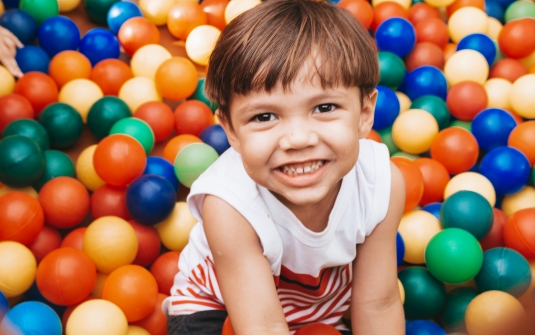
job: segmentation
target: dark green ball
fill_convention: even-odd
[[[477,289],[466,287],[459,288],[455,288],[447,294],[445,306],[440,318],[440,323],[447,332],[462,331],[465,329],[465,313],[469,304],[479,293]]]
[[[195,92],[187,99],[190,100],[198,100],[206,104],[210,107],[213,112],[217,110],[218,106],[216,103],[209,100],[204,91],[205,83],[205,78],[203,77],[199,78],[197,88],[196,86]]]
[[[484,237],[491,229],[494,217],[492,208],[489,202],[483,196],[476,192],[463,190],[455,193],[445,200],[440,212],[440,221],[444,228],[458,228],[466,230],[473,235],[478,240]]]
[[[69,156],[62,152],[57,150],[47,150],[44,152],[45,160],[45,167],[44,172],[40,179],[32,185],[36,190],[40,190],[45,183],[54,178],[62,176],[66,176],[74,178],[76,176],[74,163]]]
[[[41,113],[39,117],[39,121],[48,132],[50,140],[50,144],[52,148],[65,149],[73,146],[80,137],[83,130],[83,122],[81,116],[74,108],[67,104],[63,103],[53,103],[45,108]]]
[[[109,10],[113,4],[121,0],[85,0],[85,9],[90,20],[96,23],[107,25],[107,14]]]
[[[430,319],[436,317],[443,309],[446,299],[446,290],[444,284],[431,275],[429,271],[423,267],[413,266],[403,270],[397,275],[404,288],[405,292],[404,310],[406,319],[410,320],[419,319]]]
[[[34,120],[30,119],[20,119],[12,122],[5,128],[2,135],[5,137],[16,135],[19,135],[27,137],[35,141],[38,145],[41,151],[48,150],[49,148],[49,138],[48,134],[46,130],[41,124]]]
[[[107,96],[100,99],[92,105],[88,113],[87,120],[87,124],[90,131],[94,135],[100,140],[109,135],[109,131],[116,122],[122,119],[133,116],[127,104],[123,100],[113,96]]]
[[[378,53],[378,57],[380,72],[380,80],[379,85],[385,86],[395,90],[402,84],[405,77],[406,69],[403,60],[398,56],[392,53],[383,51]]]
[[[420,97],[413,101],[410,107],[412,109],[421,109],[426,111],[430,113],[436,120],[439,126],[440,130],[444,129],[449,126],[450,120],[450,113],[448,108],[444,100],[436,96],[430,95],[426,95],[421,97]]]
[[[12,187],[19,188],[30,186],[42,176],[45,168],[45,156],[35,141],[27,137],[19,135],[16,135],[7,137],[0,141],[0,182]]]
[[[382,141],[387,147],[389,151],[390,156],[392,156],[396,153],[400,151],[400,150],[395,144],[393,140],[391,131],[392,129],[391,127],[383,129],[377,131],[380,136]]]

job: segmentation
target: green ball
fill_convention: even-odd
[[[57,150],[44,150],[45,162],[45,167],[44,172],[40,179],[32,185],[36,190],[40,190],[45,183],[52,179],[57,177],[64,176],[75,178],[76,176],[74,163],[67,154]]]
[[[445,200],[440,212],[440,221],[444,228],[458,228],[466,230],[473,235],[478,240],[487,235],[491,228],[494,218],[492,207],[484,197],[478,193],[471,191],[462,190],[455,193]]]
[[[204,91],[205,83],[205,78],[203,77],[199,78],[197,88],[196,86],[195,92],[187,99],[190,100],[198,100],[204,103],[210,107],[213,112],[215,112],[216,111],[218,107],[217,103],[210,101],[206,95]]]
[[[513,1],[507,8],[505,12],[504,19],[506,23],[516,19],[527,18],[535,18],[535,3],[526,1]]]
[[[27,137],[19,135],[15,135],[7,137],[0,141],[0,182],[12,187],[19,188],[30,186],[42,176],[45,168],[45,157],[43,153],[36,142]]]
[[[183,148],[177,155],[174,164],[175,173],[181,184],[190,189],[194,181],[213,163],[219,158],[218,153],[210,146],[203,143],[192,143]]]
[[[115,123],[110,130],[109,135],[116,134],[123,134],[128,135],[136,139],[143,147],[147,155],[151,152],[154,146],[155,142],[155,137],[153,132],[151,128],[148,123],[140,119],[133,117],[128,117],[120,120]]]
[[[383,51],[378,53],[378,57],[380,73],[380,80],[379,85],[385,86],[395,90],[401,85],[405,77],[406,69],[403,60],[398,56],[392,53]]]
[[[41,124],[34,120],[30,119],[19,119],[10,123],[4,130],[2,136],[6,137],[14,135],[19,135],[27,137],[35,141],[38,145],[41,151],[49,149],[49,138],[48,134],[46,130]]]
[[[67,104],[58,102],[49,105],[43,110],[39,116],[39,121],[48,132],[50,140],[50,144],[52,148],[65,149],[73,146],[80,137],[83,130],[83,122],[81,116],[74,108]]]
[[[471,132],[471,127],[472,123],[468,121],[455,120],[450,123],[449,127],[459,127]]]
[[[107,24],[107,14],[109,10],[113,4],[121,0],[85,0],[85,9],[91,21],[100,24]]]
[[[406,319],[410,320],[419,319],[430,319],[436,317],[442,310],[446,300],[446,290],[444,284],[431,275],[429,271],[423,267],[413,266],[405,269],[398,273],[398,277],[404,287],[405,293],[404,311]]]
[[[534,184],[535,186],[535,166],[532,170],[531,178],[533,186]]]
[[[113,96],[105,96],[93,104],[88,113],[87,122],[88,127],[92,134],[96,136],[100,140],[107,136],[115,123],[120,120],[132,116],[132,114],[127,104],[123,100]]]
[[[380,136],[382,141],[387,147],[391,156],[400,151],[400,150],[395,144],[393,140],[391,131],[392,129],[391,127],[383,129],[377,131]]]
[[[436,96],[430,95],[425,95],[414,100],[411,104],[410,109],[421,109],[426,111],[430,113],[436,120],[439,126],[440,130],[447,128],[450,122],[450,113],[445,101],[440,98]]]
[[[37,21],[38,25],[40,25],[47,19],[59,15],[59,5],[57,0],[21,0],[19,4],[19,8],[27,12]]]
[[[391,156],[394,157],[402,157],[410,159],[412,161],[417,160],[415,159],[421,158],[417,155],[415,155],[407,153],[402,151],[398,151]]]
[[[459,288],[455,288],[447,294],[445,306],[440,318],[440,323],[447,332],[460,331],[465,330],[465,313],[469,304],[479,293],[477,289],[466,287]]]
[[[455,228],[448,228],[436,234],[428,243],[425,250],[425,261],[428,269],[432,275],[442,282],[455,285],[467,282],[477,275],[483,263],[483,252],[479,243],[473,235],[463,229]]]

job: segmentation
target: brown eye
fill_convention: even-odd
[[[334,110],[335,109],[335,105],[331,104],[322,104],[317,106],[315,111],[319,112],[320,113],[330,112]]]
[[[262,113],[264,114],[259,114],[254,117],[253,120],[259,122],[265,122],[270,121],[274,119],[274,115],[270,113]]]

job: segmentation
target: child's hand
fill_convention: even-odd
[[[15,59],[15,56],[18,48],[22,48],[24,46],[15,35],[8,30],[0,26],[0,62],[15,76],[21,78],[23,75]]]

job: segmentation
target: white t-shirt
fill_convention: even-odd
[[[369,140],[360,140],[360,151],[357,163],[351,171],[344,177],[326,228],[321,232],[314,232],[306,228],[295,215],[267,190],[253,181],[245,171],[240,155],[230,148],[194,182],[187,200],[190,211],[198,221],[190,233],[189,242],[182,252],[179,261],[179,272],[175,277],[170,297],[164,302],[163,308],[170,315],[183,315],[205,310],[225,310],[224,302],[216,279],[213,258],[208,245],[202,223],[202,208],[206,193],[214,195],[226,201],[248,220],[260,239],[264,255],[269,262],[286,319],[292,332],[304,324],[318,322],[334,325],[340,329],[345,329],[339,320],[348,307],[351,293],[352,263],[356,256],[356,245],[361,243],[385,217],[388,209],[390,195],[391,179],[389,152],[386,146]]]

